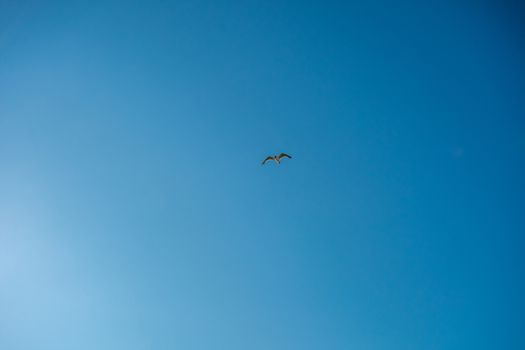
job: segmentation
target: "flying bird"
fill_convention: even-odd
[[[283,153],[279,154],[281,155],[275,156],[268,156],[262,163],[263,166],[267,161],[272,160],[279,164],[281,163],[281,159],[283,158],[287,158],[291,159],[292,158],[290,155]]]

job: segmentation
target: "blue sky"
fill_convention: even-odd
[[[361,1],[92,1],[78,2],[0,1],[0,349],[50,349],[524,349],[524,264],[525,200],[525,86],[523,6],[507,1]],[[294,157],[280,166],[259,164],[265,156],[285,151]]]

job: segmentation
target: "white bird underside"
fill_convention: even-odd
[[[262,162],[262,166],[263,165],[268,161],[272,160],[279,164],[281,163],[281,159],[283,158],[287,158],[291,159],[292,157],[287,154],[283,153],[279,154],[281,155],[275,156],[269,156]]]

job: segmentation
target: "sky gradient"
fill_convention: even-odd
[[[523,6],[509,1],[213,1],[0,1],[0,350],[280,349],[525,349],[525,238],[525,59]],[[259,164],[267,155],[283,152],[293,155],[279,166]]]

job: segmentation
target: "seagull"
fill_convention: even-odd
[[[292,158],[290,155],[283,153],[279,154],[281,155],[275,156],[268,156],[262,163],[263,166],[267,161],[272,160],[279,164],[281,163],[281,159],[283,158],[287,158],[291,159]]]

